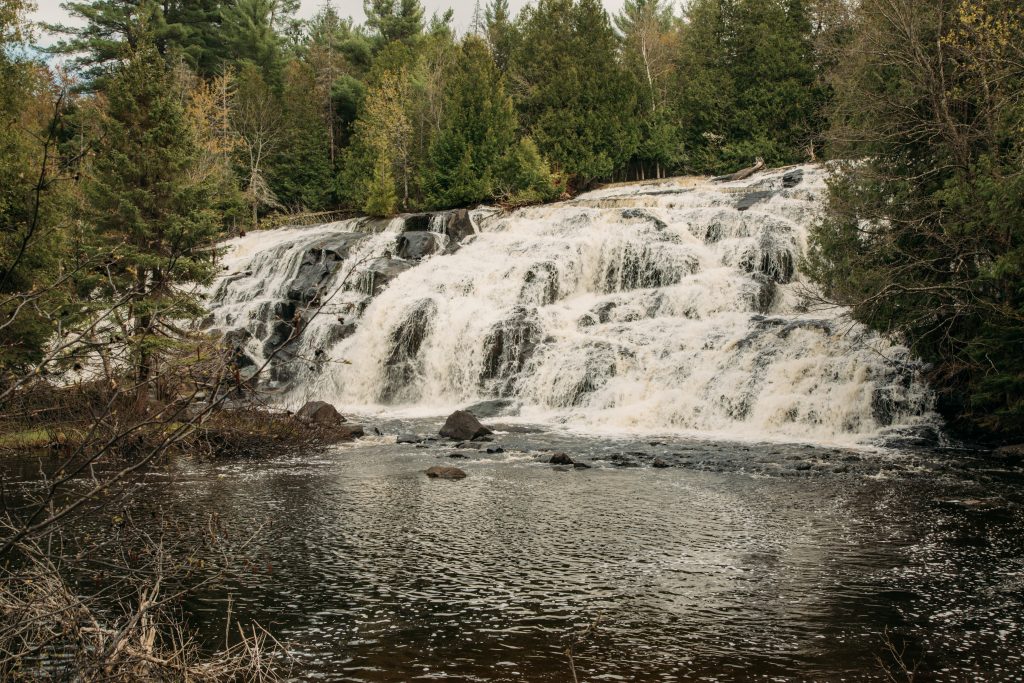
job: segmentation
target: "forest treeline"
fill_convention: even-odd
[[[493,202],[513,206],[545,201],[601,182],[732,171],[762,157],[768,165],[837,159],[829,208],[813,233],[807,266],[828,301],[850,306],[856,319],[905,340],[931,367],[944,412],[963,425],[1014,439],[1024,435],[1024,268],[1022,9],[1012,0],[691,0],[678,7],[664,0],[630,0],[611,17],[597,0],[536,0],[513,16],[506,0],[478,4],[468,31],[454,31],[451,12],[427,16],[419,0],[364,0],[366,22],[358,25],[327,4],[308,20],[296,19],[297,0],[104,0],[66,3],[75,25],[44,27],[60,39],[44,49],[26,18],[26,0],[0,0],[0,298],[3,321],[0,370],[15,374],[53,360],[45,342],[121,302],[117,336],[140,381],[153,371],[154,359],[181,340],[174,322],[196,315],[198,301],[182,292],[213,277],[212,243],[278,214],[347,211],[377,215]]]

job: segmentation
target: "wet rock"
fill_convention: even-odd
[[[402,259],[382,257],[374,260],[369,265],[360,275],[359,289],[368,295],[375,296],[400,274],[411,268],[415,265]]]
[[[464,453],[458,452],[453,452],[448,454],[448,457],[452,459],[468,459],[470,456]]]
[[[489,429],[484,427],[474,415],[468,412],[459,410],[449,416],[439,432],[440,436],[454,440],[472,440],[478,437],[484,436],[494,433]]]
[[[491,446],[486,448],[486,453],[491,454],[497,454],[505,452],[503,447],[499,446]]]
[[[420,375],[422,369],[419,353],[423,343],[430,329],[432,320],[437,310],[436,304],[430,299],[425,298],[415,303],[410,309],[404,320],[393,330],[390,336],[391,351],[385,361],[385,375],[379,391],[379,400],[383,403],[390,403],[402,398],[401,392],[409,387],[415,377]]]
[[[965,499],[959,499],[937,500],[935,503],[942,507],[966,512],[977,513],[982,513],[1003,512],[1007,510],[1006,501],[1000,498],[969,498]]]
[[[773,196],[774,192],[770,191],[754,191],[743,194],[737,201],[736,206],[737,211],[745,211],[747,210],[756,204]]]
[[[805,170],[798,168],[788,171],[783,174],[782,181],[783,187],[788,189],[797,186],[803,179]]]
[[[655,457],[651,464],[652,468],[668,468],[672,466],[661,457]]]
[[[630,220],[638,220],[650,223],[653,227],[659,231],[664,229],[668,226],[664,221],[641,208],[629,208],[623,210],[621,214],[623,219]]]
[[[434,233],[426,231],[403,232],[398,238],[396,245],[396,252],[398,257],[408,260],[418,260],[438,252],[438,242],[437,237]]]
[[[433,478],[451,480],[460,480],[466,478],[467,474],[462,470],[456,467],[446,466],[432,466],[426,470],[426,474],[429,478]]]
[[[493,437],[486,435],[482,435],[484,436],[479,436],[474,438],[473,441],[482,442],[493,442]]]
[[[608,459],[614,467],[639,467],[639,463],[632,458],[625,454],[613,454]]]
[[[573,468],[576,469],[590,469],[592,466],[589,464],[581,462],[573,462]]]
[[[296,418],[302,421],[310,424],[325,425],[334,425],[345,422],[345,418],[339,414],[332,404],[322,401],[308,401],[296,414]]]
[[[548,462],[554,465],[575,465],[574,461],[567,454],[563,452],[559,452],[552,455]]]
[[[418,444],[423,442],[424,438],[416,434],[408,433],[398,434],[396,439],[396,443],[401,444]]]
[[[487,418],[499,416],[504,416],[515,415],[519,409],[519,403],[509,399],[496,399],[479,402],[463,409],[479,418]]]
[[[534,352],[541,336],[541,329],[536,310],[517,305],[506,319],[496,324],[488,334],[483,343],[484,361],[479,381],[493,395],[508,395],[512,390],[517,376],[522,370],[526,362]]]

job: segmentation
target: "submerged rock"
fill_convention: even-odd
[[[432,466],[425,471],[426,475],[430,478],[434,478],[452,480],[460,480],[466,478],[467,474],[462,470],[456,467],[446,466]]]
[[[325,425],[334,425],[345,422],[345,418],[335,409],[333,405],[323,401],[308,401],[296,414],[296,418],[302,421],[310,424]]]
[[[654,468],[668,468],[672,466],[661,457],[655,457],[651,465]]]
[[[424,438],[416,434],[408,433],[398,434],[396,439],[396,443],[401,444],[418,444],[423,442]]]
[[[518,412],[519,404],[515,401],[507,399],[495,399],[491,400],[482,401],[467,407],[463,409],[479,418],[484,418],[513,415]]]
[[[570,456],[563,452],[559,452],[552,455],[548,462],[554,465],[574,465],[575,463]]]
[[[439,432],[440,436],[454,440],[470,440],[494,433],[489,429],[484,427],[474,415],[466,411],[459,410],[449,416]]]

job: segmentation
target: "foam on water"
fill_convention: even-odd
[[[504,213],[484,208],[471,213],[474,231],[457,252],[431,256],[399,275],[367,304],[365,293],[350,287],[330,300],[300,342],[302,359],[319,352],[325,362],[300,364],[280,400],[293,407],[311,398],[333,401],[349,410],[402,409],[422,414],[497,396],[516,399],[528,418],[599,430],[685,431],[828,442],[863,442],[884,431],[932,422],[932,398],[907,350],[850,323],[839,309],[808,312],[805,293],[811,290],[797,268],[825,189],[823,168],[807,165],[798,184],[786,188],[781,170],[722,185],[681,180],[610,187],[565,202]],[[252,273],[234,281],[229,274],[213,292],[211,307],[218,329],[248,325],[258,339],[269,307],[283,299],[308,249],[322,238],[363,225],[357,220],[311,228],[263,233],[234,241],[225,263],[231,273]],[[335,288],[368,258],[393,248],[401,219],[354,247],[327,289]],[[341,308],[360,320],[355,333],[336,341],[331,329]],[[430,230],[442,234],[445,226],[431,222]]]

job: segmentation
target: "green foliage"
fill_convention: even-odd
[[[394,41],[409,41],[418,37],[423,31],[423,9],[419,0],[364,0],[364,11],[367,18],[367,26],[375,32],[381,42],[385,44]]]
[[[61,259],[65,252],[59,226],[63,217],[62,196],[66,187],[58,183],[61,170],[58,145],[62,134],[64,106],[61,94],[54,90],[43,67],[16,55],[20,52],[23,6],[5,2],[0,11],[0,118],[6,124],[0,127],[0,372],[21,370],[39,361],[43,357],[45,345],[68,309],[68,288],[61,284]]]
[[[525,8],[520,20],[521,33],[512,62],[513,79],[522,86],[516,92],[522,124],[541,151],[555,166],[585,185],[594,180],[608,178],[634,155],[639,139],[636,114],[637,100],[632,81],[616,59],[616,38],[606,14],[597,0],[539,0],[538,4]]]
[[[70,56],[73,64],[84,73],[87,83],[100,82],[120,59],[125,48],[136,49],[143,39],[151,41],[162,55],[181,57],[201,74],[212,75],[219,69],[223,55],[220,32],[221,14],[229,4],[219,0],[181,0],[159,3],[152,0],[97,0],[67,2],[63,6],[74,21],[67,25],[47,25],[49,29],[66,36],[49,49],[52,53]]]
[[[832,180],[829,210],[812,234],[809,269],[828,297],[851,307],[854,317],[872,327],[904,338],[918,355],[934,365],[931,376],[940,395],[939,408],[960,427],[986,430],[1006,439],[1024,437],[1024,181],[1020,170],[1024,161],[1024,111],[1018,94],[1024,90],[1024,70],[1017,56],[1024,37],[1024,21],[1016,4],[997,0],[967,0],[956,6],[901,0],[899,13],[885,17],[877,0],[866,1],[858,14],[854,39],[832,74],[836,97],[831,138],[835,149],[860,160],[842,165]]]
[[[689,168],[703,172],[724,172],[749,164],[755,156],[762,156],[770,166],[805,160],[812,145],[816,144],[822,124],[820,113],[826,94],[816,73],[810,12],[801,0],[695,0],[687,6],[678,71],[679,85],[676,104],[685,134]]]
[[[444,109],[447,113],[440,130],[431,143],[424,183],[429,204],[442,207],[467,205],[488,199],[494,194],[495,168],[504,153],[514,145],[516,137],[516,118],[511,99],[505,92],[502,80],[485,44],[476,37],[466,37],[456,61],[446,79]]]
[[[143,42],[137,50],[130,52],[113,75],[107,89],[107,106],[98,123],[103,146],[84,185],[84,217],[95,230],[90,236],[92,253],[109,254],[106,268],[82,284],[83,290],[108,301],[128,297],[131,303],[128,323],[140,381],[148,378],[154,356],[176,337],[167,333],[172,321],[199,314],[202,305],[185,285],[209,283],[214,273],[212,244],[218,233],[219,217],[216,211],[217,179],[204,171],[205,150],[184,105],[183,89],[154,47]]]
[[[542,156],[533,140],[527,137],[521,139],[500,158],[495,171],[496,183],[493,196],[508,206],[519,206],[553,200],[566,190],[564,178],[554,174]]]
[[[361,209],[370,216],[389,216],[394,214],[397,206],[397,197],[394,180],[391,169],[391,163],[386,153],[381,153],[374,159],[372,173],[365,188],[365,195]]]
[[[278,201],[286,207],[307,210],[323,210],[330,207],[334,172],[328,154],[327,142],[330,132],[325,120],[327,112],[322,108],[312,67],[305,63],[293,60],[287,64],[284,71],[284,86],[281,100],[282,142],[270,160],[270,180]]]

